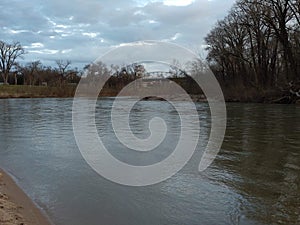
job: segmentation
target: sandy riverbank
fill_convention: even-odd
[[[47,218],[36,206],[31,200],[16,184],[11,177],[7,175],[4,171],[0,169],[0,224],[3,225],[49,225],[51,224]]]

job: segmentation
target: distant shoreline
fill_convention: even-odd
[[[36,86],[16,85],[1,85],[0,88],[0,99],[11,98],[50,98],[73,97],[75,93],[76,89],[76,86],[69,86],[67,85],[59,87],[45,86]]]
[[[54,86],[37,86],[15,85],[0,85],[0,99],[13,99],[17,98],[21,99],[38,98],[74,98],[77,86],[73,85],[66,85],[58,87]],[[249,95],[248,97],[239,96],[241,97],[239,98],[235,95],[228,93],[225,98],[225,102],[230,103],[234,102],[237,103],[259,103],[272,104],[270,103],[279,104],[290,104],[290,99],[289,95],[283,96],[278,93],[267,93],[260,96],[253,96]],[[112,88],[105,87],[100,93],[99,97],[116,97],[120,90]],[[203,94],[190,94],[191,99],[195,102],[208,102]],[[154,101],[160,101],[163,99],[155,96],[149,96],[143,100]],[[300,104],[300,97],[299,100],[295,99],[294,103]],[[174,100],[179,100],[184,98],[180,97],[174,97]]]
[[[3,169],[0,169],[0,224],[3,225],[21,224],[36,225],[50,225],[52,224],[45,214],[38,208],[35,204],[16,183]]]

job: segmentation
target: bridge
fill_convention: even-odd
[[[123,73],[131,74],[135,74],[136,77],[139,77],[145,79],[151,79],[173,78],[175,77],[179,78],[183,78],[187,76],[187,74],[184,70],[179,68],[174,65],[170,65],[170,64],[164,62],[150,61],[141,61],[128,65],[124,66],[122,69]]]
[[[143,73],[145,74],[142,76],[144,79],[151,78],[149,79],[153,78],[151,79],[158,78],[166,78],[173,77],[174,75],[174,73],[165,71],[154,71],[150,72]]]

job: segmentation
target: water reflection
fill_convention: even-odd
[[[172,178],[160,184],[142,188],[129,188],[114,184],[100,177],[85,163],[76,145],[72,129],[72,99],[11,99],[9,100],[0,100],[0,165],[15,175],[20,184],[25,190],[40,206],[44,208],[57,225],[137,224],[190,224],[300,224],[299,210],[300,206],[300,108],[295,106],[244,104],[228,104],[228,128],[222,150],[212,166],[201,175],[198,171],[198,165],[208,138],[210,129],[209,108],[207,104],[197,104],[201,124],[200,142],[197,150],[187,166]],[[130,119],[134,132],[141,137],[149,136],[148,121],[156,114],[166,119],[171,133],[167,138],[162,148],[149,158],[138,157],[141,164],[162,160],[175,143],[179,130],[178,115],[171,106],[163,102],[142,102],[134,108]],[[109,123],[112,99],[98,101],[96,112],[98,116],[96,120],[97,126],[107,145],[113,146],[113,154],[128,162],[132,160],[128,150],[124,149],[116,139]]]
[[[241,210],[245,213],[248,218],[252,218],[264,224],[300,224],[300,128],[300,108],[296,106],[252,105],[232,104],[228,109],[229,120],[225,141],[223,145],[223,149],[209,172],[210,176],[217,182],[222,182],[238,191],[243,196],[247,199],[248,203],[241,206]]]

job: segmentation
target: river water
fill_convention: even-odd
[[[161,183],[146,187],[126,187],[111,182],[103,178],[93,171],[83,159],[76,144],[72,128],[72,99],[0,99],[0,166],[10,173],[30,197],[44,210],[56,225],[110,225],[172,224],[176,225],[217,224],[300,224],[300,107],[292,105],[234,104],[227,104],[228,116],[228,125],[225,139],[221,151],[212,165],[203,173],[198,173],[198,165],[210,131],[210,118],[208,105],[204,103],[197,103],[201,126],[200,141],[195,154],[188,164],[181,171],[171,178]],[[142,101],[132,110],[130,121],[133,131],[137,136],[144,137],[148,135],[147,122],[154,116],[162,117],[170,128],[168,134],[159,151],[145,158],[139,157],[141,164],[160,161],[171,153],[180,132],[177,112],[166,102],[154,101]],[[99,100],[96,111],[99,115],[96,119],[97,128],[105,143],[112,150],[111,154],[124,161],[131,162],[131,154],[126,152],[114,136],[109,119],[113,98]]]

